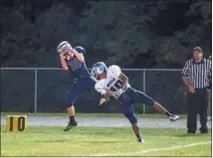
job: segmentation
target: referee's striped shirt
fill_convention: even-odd
[[[205,88],[209,87],[211,78],[211,69],[212,69],[211,65],[211,61],[207,59],[201,59],[203,60],[199,63],[197,63],[192,59],[188,60],[187,60],[184,67],[182,71],[182,75],[184,76],[188,76],[190,83],[194,85],[194,88]]]

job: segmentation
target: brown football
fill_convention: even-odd
[[[64,55],[64,59],[69,60],[71,60],[72,59],[74,55],[69,53],[65,53]]]

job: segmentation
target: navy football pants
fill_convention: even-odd
[[[66,101],[66,106],[69,107],[72,105],[74,105],[77,100],[79,97],[81,92],[85,90],[90,88],[94,88],[94,86],[96,82],[96,80],[91,76],[86,77],[81,79],[76,80],[71,88],[68,93]]]
[[[134,103],[141,103],[145,104],[149,106],[153,106],[155,101],[154,102],[153,98],[149,97],[149,96],[142,92],[132,88],[131,86],[130,88],[128,88],[124,94],[123,93],[121,97],[122,101],[123,111],[125,116],[129,119],[130,123],[132,123],[132,124],[137,122],[137,119],[135,115],[134,107]]]

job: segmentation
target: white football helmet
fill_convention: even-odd
[[[61,42],[60,42],[57,48],[57,52],[59,53],[67,51],[67,50],[71,50],[72,48],[71,44],[67,41],[63,41]]]

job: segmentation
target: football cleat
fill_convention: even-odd
[[[141,139],[138,139],[138,141],[140,144],[144,144],[145,142],[143,138],[139,138]]]
[[[77,122],[73,122],[71,123],[70,121],[64,130],[64,132],[68,131],[74,127],[75,126],[77,126]]]
[[[169,116],[169,119],[173,122],[179,120],[179,116],[177,115],[171,114],[173,115]]]

